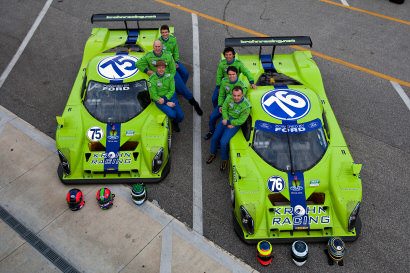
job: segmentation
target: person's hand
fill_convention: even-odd
[[[230,129],[234,128],[234,126],[230,124],[226,126]]]
[[[165,104],[170,107],[171,107],[171,108],[175,106],[175,103],[171,101],[169,101]]]
[[[160,98],[156,101],[160,104],[163,104],[164,103],[164,99],[162,98]]]
[[[154,74],[154,71],[150,70],[148,70],[147,73],[148,76],[152,76],[150,75]],[[162,103],[161,102],[161,104],[162,104]]]
[[[219,113],[222,113],[222,107],[219,107]]]
[[[223,119],[222,122],[223,125],[227,125],[227,120]]]
[[[257,85],[256,87],[256,84],[251,84],[252,89],[256,89]]]
[[[179,64],[177,62],[175,64],[177,70],[179,68]]]

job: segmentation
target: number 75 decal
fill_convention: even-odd
[[[103,137],[104,134],[102,129],[99,127],[90,127],[87,132],[87,136],[90,141],[100,141]]]

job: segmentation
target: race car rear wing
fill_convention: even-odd
[[[266,72],[268,70],[275,71],[273,64],[273,59],[275,52],[276,46],[302,45],[308,45],[312,48],[312,42],[310,36],[280,36],[276,37],[250,37],[228,38],[225,39],[225,47],[238,47],[255,46],[259,46],[259,57]],[[271,55],[262,55],[262,48],[268,46],[273,46]]]
[[[302,45],[308,45],[312,48],[312,42],[310,36],[279,36],[277,37],[250,37],[228,38],[225,39],[225,46],[236,47],[241,46],[239,47],[252,46],[259,46],[259,56],[261,56],[262,47],[267,46],[273,46],[271,57],[273,59],[276,46]]]
[[[170,19],[170,13],[108,13],[104,14],[93,14],[91,18],[91,23],[97,22],[118,21],[123,21],[125,25],[125,27],[128,31],[127,22],[128,21],[136,21],[139,29],[139,21],[165,21]]]

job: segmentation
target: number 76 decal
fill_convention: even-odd
[[[276,90],[272,90],[266,93],[262,98],[261,104],[266,113],[278,119],[283,120],[295,120],[300,118],[304,116],[309,112],[310,108],[310,102],[308,98],[302,93],[295,90],[285,89],[280,89]]]

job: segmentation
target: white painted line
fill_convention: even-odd
[[[397,82],[391,81],[390,82],[396,91],[402,99],[406,105],[409,110],[410,110],[410,100],[408,96],[406,94],[402,88]]]
[[[193,230],[202,236],[203,232],[203,212],[202,189],[202,164],[201,157],[202,159],[201,148],[201,117],[194,114],[193,117]],[[200,70],[199,45],[198,22],[197,14],[192,14],[193,40],[193,95],[200,104]]]
[[[341,0],[342,4],[346,6],[350,6],[347,2],[346,0]]]
[[[162,243],[161,252],[160,269],[160,273],[171,273],[172,271],[172,229],[171,225],[167,225],[162,232]]]
[[[8,65],[0,77],[0,88],[1,88],[8,76],[20,57],[28,43],[32,37],[37,28],[41,22],[46,13],[50,6],[53,1],[54,0],[48,0],[45,4],[43,8],[37,17],[34,23],[27,34],[17,51]]]

